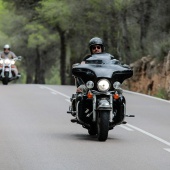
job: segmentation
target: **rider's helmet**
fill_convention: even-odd
[[[92,52],[92,46],[95,45],[100,45],[103,53],[105,49],[103,40],[102,39],[98,37],[96,37],[92,38],[89,42],[89,47],[91,54]]]
[[[4,52],[8,54],[10,50],[10,45],[6,44],[5,46],[4,44]],[[5,50],[8,49],[8,51]]]

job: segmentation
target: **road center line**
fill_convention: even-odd
[[[58,94],[67,98],[70,99],[70,97],[60,92],[48,87],[44,86],[40,86],[40,88],[45,89],[47,89],[54,93],[58,93]]]
[[[125,129],[129,131],[134,131],[134,130],[123,125],[120,125],[120,127]]]
[[[68,102],[70,103],[72,102],[68,99],[64,99]]]
[[[169,152],[170,152],[170,148],[164,148],[164,150],[168,151]]]
[[[146,135],[150,137],[155,139],[156,140],[169,146],[170,146],[170,143],[154,135],[139,128],[129,124],[125,124],[128,126]]]

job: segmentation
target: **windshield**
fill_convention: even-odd
[[[120,61],[118,60],[112,58],[114,57],[111,57],[111,55],[107,53],[100,53],[98,54],[94,54],[89,58],[86,60],[86,64],[120,64]]]

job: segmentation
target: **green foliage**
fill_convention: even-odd
[[[165,56],[167,55],[169,50],[170,44],[170,40],[166,38],[164,39],[161,40],[163,41],[159,41],[154,44],[155,49],[153,50],[156,51],[152,54],[156,54],[154,55],[158,57],[157,58],[161,61],[163,61]]]
[[[46,83],[49,84],[61,84],[59,73],[59,71],[57,67],[55,66],[53,66],[48,73],[47,75],[46,73]]]
[[[28,34],[29,32],[28,39],[28,47],[31,48],[35,48],[37,46],[42,46],[42,48],[44,48],[48,45],[49,45],[50,40],[55,38],[57,37],[52,34],[49,34],[49,30],[42,25],[38,23],[29,23],[31,24],[27,24],[24,29]]]
[[[0,14],[4,13],[3,12],[4,6],[2,0],[0,0]]]
[[[62,28],[67,28],[69,24],[70,25],[72,24],[69,22],[71,13],[70,10],[70,3],[67,2],[67,0],[59,1],[61,0],[42,0],[40,4],[41,4],[41,7],[37,8],[37,10],[42,17],[44,18],[45,22],[46,22],[55,26],[59,23]]]
[[[49,83],[60,83],[59,78],[59,72],[60,64],[59,60],[61,52],[61,37],[59,37],[59,31],[63,31],[65,36],[66,56],[66,64],[69,65],[80,61],[86,53],[89,53],[88,42],[92,37],[97,36],[102,37],[105,42],[107,51],[113,54],[116,58],[132,62],[139,58],[144,54],[148,54],[157,57],[158,59],[162,59],[168,54],[170,43],[169,36],[170,20],[169,9],[170,5],[170,1],[164,0],[103,0],[33,0],[29,1],[15,0],[0,0],[0,47],[7,43],[11,45],[13,51],[20,55],[24,56],[21,67],[22,71],[25,72],[26,76],[31,75],[34,79],[36,73],[35,72],[38,62],[38,67],[43,66],[45,69],[44,74],[48,77],[46,81]],[[37,61],[38,55],[40,55],[39,61]],[[29,70],[30,64],[32,69],[31,71]],[[144,45],[143,50],[140,44]],[[145,30],[143,34],[142,36],[142,30]]]
[[[125,0],[127,1],[121,0],[115,0],[114,3],[114,5],[116,10],[121,12],[122,10],[127,9],[132,5],[133,0]]]
[[[161,88],[160,88],[155,96],[156,97],[163,99],[167,99],[166,100],[168,99],[168,94],[166,90],[167,89]]]

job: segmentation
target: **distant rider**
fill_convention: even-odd
[[[4,51],[0,54],[0,58],[7,59],[5,58],[12,59],[13,59],[17,57],[14,53],[15,52],[10,51],[10,47],[7,43],[5,46],[4,44]],[[14,71],[15,75],[16,76],[20,77],[20,73],[19,75],[18,70],[16,66],[17,65],[11,65],[12,71]],[[2,70],[2,66],[0,63],[0,70]]]

